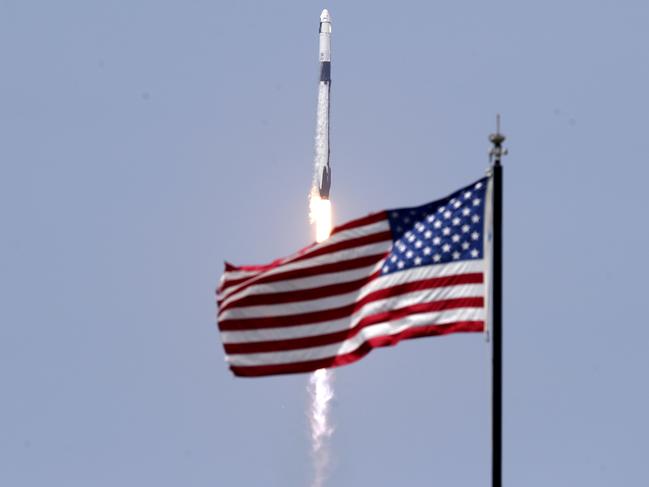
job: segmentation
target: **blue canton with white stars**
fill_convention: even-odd
[[[442,264],[457,261],[482,259],[484,251],[483,239],[487,178],[483,178],[443,199],[417,207],[388,210],[388,217],[393,239],[393,246],[382,268],[382,275],[428,265]]]

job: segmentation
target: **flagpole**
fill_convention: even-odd
[[[492,487],[502,487],[502,191],[503,169],[501,163],[501,157],[507,153],[502,147],[505,137],[500,131],[500,115],[497,115],[497,131],[489,136],[489,140],[493,145],[490,154],[493,183],[493,236],[492,247],[493,251],[492,274],[492,312],[491,329],[492,353]]]

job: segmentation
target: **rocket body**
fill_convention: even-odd
[[[319,194],[322,199],[329,199],[331,183],[330,151],[329,132],[330,100],[331,72],[331,20],[328,10],[324,9],[320,15],[319,36],[319,52],[320,72],[316,126],[315,149],[315,169],[314,184],[317,185]]]
[[[320,16],[319,37],[319,60],[322,66],[326,65],[327,69],[326,73],[326,77],[323,77],[321,71],[321,77],[320,81],[330,81],[329,70],[328,70],[331,60],[331,19],[328,10],[324,9]]]

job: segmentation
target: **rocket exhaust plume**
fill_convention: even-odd
[[[316,241],[321,242],[329,237],[332,227],[332,209],[330,200],[321,198],[315,186],[312,189],[309,199],[309,215],[311,223],[315,225],[316,235]]]
[[[328,441],[332,434],[333,430],[329,418],[329,410],[330,402],[334,396],[332,381],[333,375],[326,369],[319,369],[310,376],[308,390],[311,397],[310,416],[311,435],[312,445],[312,455],[314,463],[314,476],[312,487],[322,487],[326,478],[327,470],[330,459]]]
[[[329,157],[329,133],[331,53],[331,19],[328,12],[325,8],[320,15],[319,43],[320,77],[318,95],[314,163],[314,177],[309,204],[311,222],[316,226],[316,241],[321,242],[329,237],[332,227],[332,211],[329,196],[331,181],[331,171]],[[314,476],[312,487],[322,487],[325,481],[330,458],[328,441],[333,432],[329,415],[330,402],[334,396],[332,382],[333,374],[326,369],[319,369],[310,376],[308,388],[311,403],[309,411],[314,469]]]

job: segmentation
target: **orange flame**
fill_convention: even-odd
[[[316,242],[322,242],[328,238],[332,229],[332,208],[330,200],[321,198],[316,188],[313,188],[310,195],[309,207],[310,211],[309,215],[311,223],[314,223],[316,228]]]

